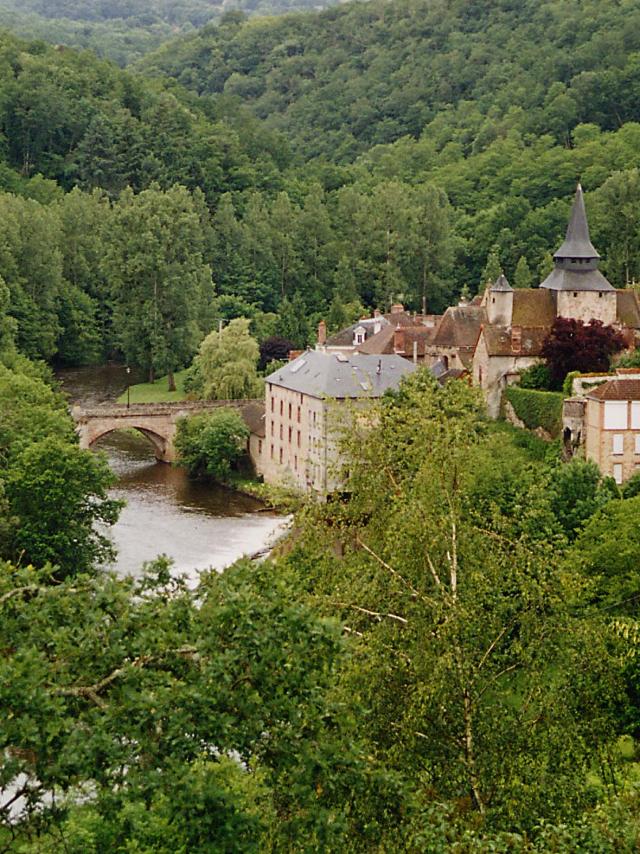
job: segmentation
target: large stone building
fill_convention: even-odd
[[[640,301],[635,290],[615,290],[598,269],[599,257],[590,240],[582,188],[578,185],[564,242],[554,255],[554,269],[537,289],[512,289],[503,275],[486,290],[482,303],[486,315],[481,323],[473,357],[473,379],[484,391],[490,415],[498,417],[502,392],[509,383],[517,380],[519,372],[540,361],[544,341],[557,317],[573,318],[585,322],[595,319],[613,325],[625,332],[631,346],[640,328]]]
[[[596,463],[603,474],[613,477],[619,485],[640,470],[640,373],[625,369],[614,377],[588,377],[592,387],[583,389],[584,395],[565,400],[563,422],[565,430],[565,441],[572,439],[575,448],[582,446],[586,458]]]
[[[397,355],[378,356],[316,350],[305,352],[266,378],[265,403],[265,434],[263,442],[260,469],[266,482],[323,494],[330,492],[339,484],[338,466],[337,435],[344,426],[345,402],[352,401],[359,407],[366,406],[367,401],[381,396],[386,390],[397,388],[402,378],[416,369],[412,362]]]

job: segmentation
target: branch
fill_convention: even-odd
[[[28,593],[48,593],[52,591],[56,591],[62,589],[67,593],[75,593],[90,588],[86,587],[79,587],[63,588],[59,585],[46,586],[32,585],[28,585],[22,587],[14,588],[0,596],[0,607],[15,596],[24,595]]]
[[[103,690],[127,672],[128,668],[141,668],[169,654],[194,657],[198,655],[196,648],[189,646],[166,651],[162,654],[154,655],[140,656],[116,669],[110,674],[92,685],[84,686],[72,686],[57,689],[55,693],[60,696],[68,696],[83,697],[89,699],[103,710],[107,708],[107,704],[99,695]]]
[[[356,542],[369,554],[384,568],[388,571],[404,585],[416,597],[425,600],[425,597],[408,581],[361,540],[357,534],[356,538]]]
[[[517,664],[513,664],[500,671],[486,683],[484,687],[479,691],[478,696],[478,700],[483,695],[488,688],[496,682],[499,678],[507,673],[512,671],[516,669],[521,665]]]
[[[503,627],[503,628],[489,646],[485,652],[477,668],[477,672],[480,671],[483,666],[501,639],[513,623],[513,619]]]
[[[396,614],[379,612],[375,611],[352,604],[332,601],[329,603],[338,607],[350,608],[376,618],[380,620],[384,618],[388,618],[402,623],[403,624],[408,624],[408,620],[405,618]]]

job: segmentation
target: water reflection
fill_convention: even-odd
[[[151,443],[136,432],[114,432],[100,439],[94,448],[106,453],[110,466],[119,479],[111,494],[128,502],[118,522],[110,531],[119,553],[114,569],[124,574],[139,574],[143,563],[165,553],[175,561],[176,570],[196,579],[198,570],[209,568],[221,569],[244,554],[252,554],[264,548],[277,533],[283,524],[283,518],[265,510],[259,501],[226,489],[190,479],[183,469],[158,462],[154,459]],[[126,389],[127,377],[123,366],[103,366],[96,368],[84,368],[61,372],[60,378],[71,399],[89,407],[112,401]]]

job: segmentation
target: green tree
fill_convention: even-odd
[[[191,388],[202,395],[206,399],[228,399],[251,398],[258,396],[262,389],[262,382],[257,375],[257,364],[259,357],[259,346],[249,331],[250,321],[245,318],[238,318],[231,321],[221,329],[212,331],[202,342],[192,365],[190,382]]]
[[[296,348],[303,349],[310,343],[312,332],[308,317],[308,312],[301,295],[297,294],[291,300],[287,298],[283,299],[279,306],[276,330],[278,335],[294,343]]]
[[[514,288],[524,289],[532,287],[533,277],[527,261],[525,257],[521,256],[519,259],[515,269],[514,278]]]
[[[420,782],[420,791],[429,801],[465,803],[490,827],[529,828],[543,816],[557,820],[574,816],[589,800],[588,787],[576,777],[576,765],[586,772],[591,760],[614,739],[614,698],[620,697],[620,685],[602,662],[608,658],[607,634],[597,622],[574,617],[567,601],[567,585],[578,587],[575,576],[561,578],[554,566],[553,538],[532,538],[525,526],[496,508],[479,514],[474,493],[486,430],[477,391],[457,382],[440,387],[426,371],[414,374],[347,438],[345,499],[310,515],[305,538],[290,559],[316,602],[345,621],[357,650],[343,676],[344,697],[357,697],[368,711],[361,718],[361,732],[378,760]],[[533,483],[531,491],[521,495],[514,517],[549,518],[547,495]]]
[[[230,408],[222,408],[211,413],[204,413],[179,420],[175,443],[182,461],[193,475],[207,475],[221,482],[228,480],[230,473],[246,452],[249,430],[239,412]]]
[[[151,382],[157,373],[168,374],[170,391],[176,389],[172,374],[193,356],[202,334],[200,323],[205,320],[213,292],[210,268],[203,259],[205,237],[198,212],[191,194],[183,187],[175,186],[164,193],[155,187],[136,195],[129,191],[123,194],[114,210],[113,235],[107,254],[107,268],[113,288],[114,302],[114,328],[128,362],[146,368]]]
[[[482,273],[480,285],[481,292],[485,289],[487,285],[492,284],[496,281],[503,272],[500,257],[500,248],[496,245],[494,245],[487,256],[486,262]]]
[[[116,480],[105,460],[55,437],[49,437],[32,444],[16,457],[6,475],[5,482],[6,497],[18,524],[12,539],[10,555],[22,555],[23,560],[39,567],[50,562],[57,577],[89,571],[98,565],[115,558],[113,542],[99,530],[102,526],[115,524],[123,502],[108,498],[107,488]]]

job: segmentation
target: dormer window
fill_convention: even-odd
[[[354,330],[353,343],[356,346],[365,343],[366,337],[366,331],[364,327],[360,326]]]

